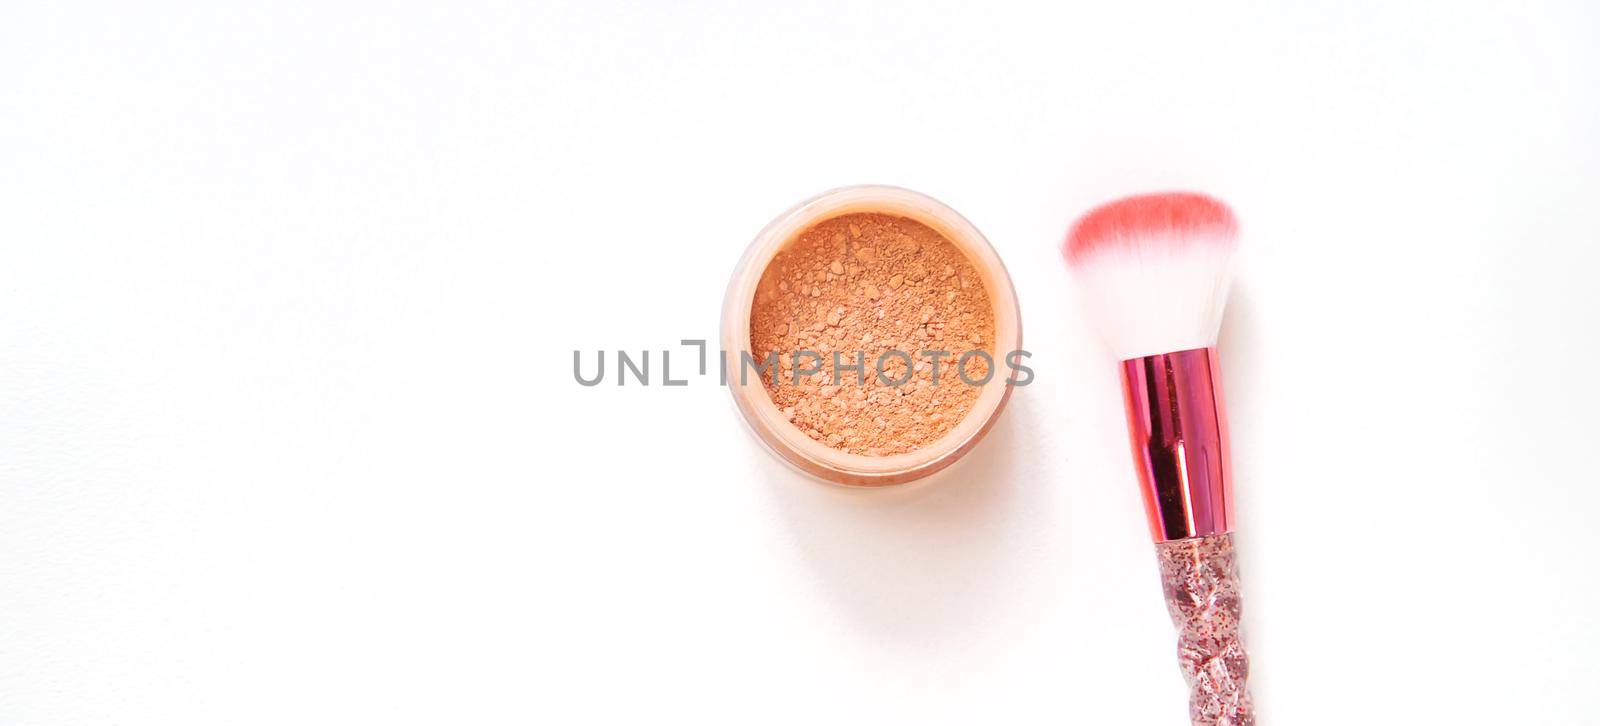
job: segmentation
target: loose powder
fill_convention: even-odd
[[[851,453],[880,457],[913,451],[945,435],[968,414],[993,371],[994,312],[980,275],[966,256],[945,236],[916,220],[882,213],[850,213],[819,221],[788,242],[763,272],[751,309],[751,352],[758,359],[776,353],[779,370],[762,378],[770,398],[791,422],[815,440]],[[797,365],[801,373],[820,368],[820,374],[796,376]],[[815,351],[820,356],[796,355],[796,351]],[[847,367],[864,362],[862,373]]]

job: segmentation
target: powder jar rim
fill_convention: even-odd
[[[728,390],[750,430],[775,455],[803,473],[836,484],[871,487],[901,484],[926,477],[949,466],[973,448],[996,422],[1011,394],[1010,375],[1003,364],[1005,354],[1022,349],[1020,312],[1011,278],[996,251],[974,225],[945,204],[913,190],[883,185],[859,185],[830,190],[813,197],[780,214],[757,235],[737,265],[727,290],[722,311],[721,340]],[[927,225],[951,241],[979,271],[994,310],[996,371],[962,421],[943,436],[913,451],[889,456],[870,456],[848,453],[814,440],[786,419],[773,402],[758,377],[753,376],[741,385],[739,373],[743,355],[750,353],[750,315],[756,289],[764,271],[780,249],[801,231],[824,219],[855,212],[877,212],[910,218]]]

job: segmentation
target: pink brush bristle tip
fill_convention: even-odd
[[[1173,244],[1212,243],[1231,244],[1237,235],[1237,221],[1229,206],[1212,197],[1194,192],[1166,192],[1128,197],[1104,204],[1085,214],[1072,226],[1062,247],[1062,255],[1070,266],[1093,254],[1147,244],[1153,240],[1166,240]]]

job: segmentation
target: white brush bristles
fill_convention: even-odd
[[[1135,231],[1123,230],[1122,239],[1107,240],[1068,257],[1085,313],[1118,360],[1212,346],[1216,344],[1231,281],[1233,252],[1237,244],[1231,230],[1176,230],[1169,228],[1144,236]]]

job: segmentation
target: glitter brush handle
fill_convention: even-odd
[[[1246,682],[1249,665],[1239,632],[1240,592],[1231,533],[1234,519],[1228,435],[1217,352],[1210,347],[1123,360],[1125,403],[1133,452],[1152,535],[1162,572],[1165,601],[1178,632],[1180,665],[1191,689],[1190,712],[1194,726],[1240,726],[1254,724],[1254,712]]]
[[[1178,653],[1183,674],[1191,689],[1190,710],[1193,726],[1249,726],[1255,723],[1253,706],[1247,685],[1248,659],[1240,635],[1241,597],[1239,579],[1231,533],[1159,542],[1156,547],[1162,573],[1164,598],[1179,635]]]

